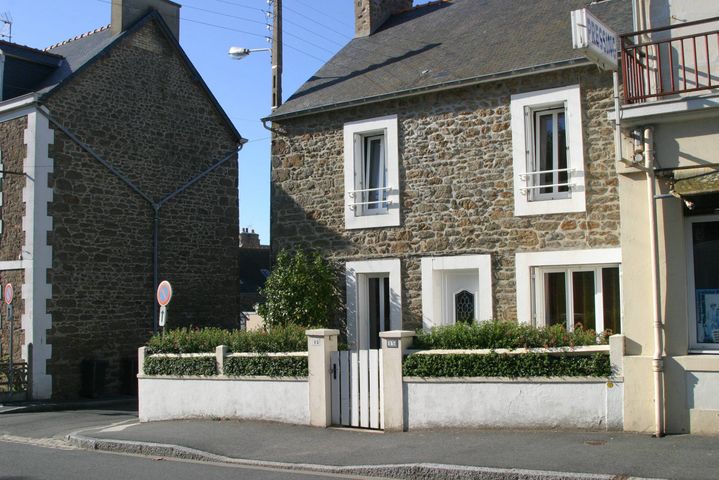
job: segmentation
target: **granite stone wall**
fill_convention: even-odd
[[[283,248],[317,248],[343,268],[345,261],[381,258],[400,258],[402,262],[403,329],[421,327],[421,282],[420,261],[421,257],[472,254],[492,254],[494,319],[516,320],[516,299],[514,257],[515,252],[615,247],[619,245],[619,205],[614,161],[613,128],[606,113],[613,108],[611,76],[591,66],[434,93],[275,122],[272,149],[272,243],[274,253]],[[521,217],[514,217],[512,152],[510,120],[510,96],[514,94],[577,84],[581,85],[587,212]],[[399,165],[402,225],[396,227],[344,230],[343,123],[393,114],[399,115]]]
[[[53,378],[53,398],[72,398],[81,391],[81,360],[107,361],[105,393],[132,390],[135,380],[131,368],[137,350],[153,332],[154,289],[153,284],[153,232],[154,212],[151,205],[58,129],[52,154],[55,166],[51,184],[55,196],[48,210],[53,219],[53,231],[49,239],[53,252],[52,270],[47,273],[53,292],[47,307],[54,321],[47,340],[52,346],[52,358],[48,363],[48,372]],[[45,101],[53,117],[157,202],[236,149],[233,134],[153,19],[126,37]],[[174,295],[169,310],[167,327],[208,325],[235,326],[239,323],[237,267],[238,209],[238,167],[235,155],[209,175],[165,204],[159,211],[159,277],[173,283]]]
[[[2,182],[2,205],[0,209],[3,223],[2,234],[0,238],[0,261],[20,260],[25,237],[22,224],[22,219],[25,213],[25,207],[22,195],[26,180],[24,175],[5,173]],[[27,155],[27,149],[24,139],[25,130],[27,126],[27,115],[0,123],[0,148],[4,171],[22,173],[25,159]]]
[[[21,259],[25,235],[22,225],[22,219],[25,213],[25,207],[22,194],[26,181],[25,176],[6,173],[2,181],[2,205],[0,209],[3,226],[2,234],[0,238],[0,261],[15,261]],[[23,172],[23,166],[27,153],[24,137],[28,117],[24,116],[0,123],[0,150],[2,155],[3,167],[6,172]],[[24,331],[21,327],[21,317],[24,311],[24,303],[22,297],[21,287],[24,282],[24,272],[20,270],[0,270],[0,289],[8,283],[12,283],[14,287],[15,297],[13,304],[14,308],[13,361],[21,361],[22,347],[24,343]],[[7,308],[4,303],[0,307],[1,326],[0,331],[0,348],[4,357],[9,351],[9,324],[7,320]]]

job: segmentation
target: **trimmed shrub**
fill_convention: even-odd
[[[186,357],[182,358],[176,357],[145,357],[144,370],[144,375],[193,376],[217,376],[216,359],[213,355],[212,357]]]
[[[232,357],[226,358],[224,368],[226,376],[259,376],[282,377],[308,377],[308,362],[307,357],[290,356],[286,357],[266,356],[257,356],[255,357]]]
[[[493,352],[489,354],[410,355],[405,358],[403,364],[403,375],[418,377],[568,377],[576,376],[607,377],[612,373],[608,355],[599,353],[588,356],[564,355],[553,355],[536,353],[514,354],[498,354]]]
[[[460,323],[453,325],[436,327],[430,330],[419,330],[413,344],[413,348],[420,349],[499,349],[567,347],[594,345],[598,343],[597,334],[592,330],[588,330],[578,327],[572,332],[567,332],[563,326],[559,325],[538,328],[533,326],[504,321],[490,321],[470,325]],[[598,338],[600,343],[607,343],[607,337],[603,335]]]
[[[340,317],[340,310],[342,303],[341,296],[338,286],[338,273],[333,265],[318,253],[309,254],[300,250],[291,255],[287,250],[281,250],[273,267],[272,271],[260,293],[264,301],[258,306],[258,312],[269,327],[285,326],[295,324],[311,327],[332,327]]]
[[[148,353],[213,353],[218,345],[227,345],[231,352],[288,352],[307,351],[307,340],[304,327],[290,325],[286,327],[278,327],[265,331],[259,331],[225,330],[211,327],[200,329],[183,328],[170,330],[163,334],[158,334],[152,337],[147,343]]]

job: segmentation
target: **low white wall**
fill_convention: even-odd
[[[407,428],[548,428],[621,430],[623,422],[623,384],[595,378],[561,379],[534,378],[530,379],[467,378],[455,379],[424,379],[405,377],[404,382],[405,415]]]
[[[306,379],[230,378],[152,377],[140,375],[138,379],[139,418],[141,422],[175,419],[198,418],[231,418],[273,421],[305,425],[309,424],[309,398],[308,383]]]

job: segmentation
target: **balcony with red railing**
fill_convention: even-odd
[[[707,19],[629,33],[621,36],[621,57],[624,97],[625,104],[641,104],[649,101],[687,96],[712,90],[719,92],[719,16]]]

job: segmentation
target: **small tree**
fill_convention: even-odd
[[[341,298],[337,283],[338,278],[334,266],[317,253],[309,254],[299,250],[293,255],[282,249],[277,258],[274,267],[261,292],[264,302],[257,309],[269,328],[294,324],[309,327],[331,327],[336,320],[341,304]]]

